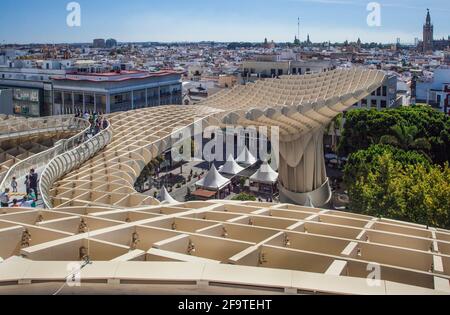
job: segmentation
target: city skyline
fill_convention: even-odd
[[[422,39],[422,26],[425,21],[426,9],[430,9],[435,31],[435,39],[446,38],[450,32],[448,21],[450,5],[443,0],[434,0],[423,6],[418,0],[409,1],[401,0],[381,1],[381,27],[367,25],[367,5],[370,1],[354,0],[250,0],[241,1],[231,0],[226,3],[203,0],[186,1],[173,0],[162,3],[155,1],[136,0],[129,4],[108,5],[105,0],[88,1],[84,0],[77,1],[81,6],[81,27],[67,27],[66,19],[69,12],[65,9],[69,1],[63,0],[49,0],[37,2],[4,0],[2,4],[4,12],[9,12],[0,21],[0,44],[52,43],[86,43],[95,38],[115,38],[121,42],[193,42],[206,41],[229,42],[237,41],[260,42],[265,38],[279,42],[292,42],[297,32],[297,17],[301,18],[300,38],[303,42],[309,34],[313,42],[334,42],[355,41],[359,38],[364,42],[395,43],[398,37],[405,44],[414,43],[415,38]]]

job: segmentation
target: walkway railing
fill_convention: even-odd
[[[38,169],[44,166],[56,156],[61,154],[66,151],[71,149],[79,143],[83,141],[86,134],[90,129],[90,123],[86,120],[79,118],[65,116],[53,119],[49,117],[45,119],[58,130],[55,131],[81,131],[71,138],[66,140],[61,140],[57,142],[55,146],[47,150],[31,156],[26,159],[19,162],[11,167],[3,178],[0,183],[0,191],[4,191],[6,187],[8,189],[14,176],[18,180],[23,177],[24,177],[29,173],[30,169]],[[58,121],[62,124],[59,126],[55,126]]]
[[[29,135],[35,135],[40,133],[63,130],[71,128],[76,128],[73,121],[80,120],[80,118],[76,118],[72,115],[65,115],[63,116],[55,116],[40,118],[18,119],[4,120],[0,121],[0,139],[6,139],[14,137],[23,137]]]
[[[65,175],[78,168],[87,161],[93,157],[107,145],[111,142],[113,134],[112,133],[112,129],[109,122],[107,128],[102,130],[97,134],[91,138],[85,141],[80,145],[55,157],[48,163],[41,176],[39,187],[42,198],[44,202],[44,206],[49,209],[53,208],[52,202],[49,194],[55,182],[62,178]]]

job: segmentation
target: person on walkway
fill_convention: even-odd
[[[100,131],[100,122],[96,121],[94,129],[94,133],[95,135],[99,133]]]
[[[105,119],[103,119],[102,123],[102,127],[103,129],[107,129],[108,125],[108,121]]]
[[[28,198],[32,200],[33,200],[34,203],[36,203],[37,199],[37,195],[33,189],[30,189],[30,193],[28,194]]]
[[[29,176],[30,185],[30,189],[34,190],[35,194],[36,192],[36,198],[37,196],[37,192],[38,192],[37,188],[38,184],[38,175],[33,168],[32,170],[31,168]]]
[[[0,204],[1,208],[8,208],[9,206],[9,195],[10,189],[8,188],[6,188],[4,192],[0,194]]]
[[[17,199],[13,199],[13,205],[10,207],[15,208],[17,208],[21,206],[18,204],[18,200]]]
[[[11,183],[11,187],[13,191],[13,193],[17,193],[19,191],[17,190],[18,184],[16,178],[17,177],[13,177]]]
[[[27,208],[35,208],[35,206],[33,207],[33,204],[35,204],[34,200],[30,199],[31,198],[27,195],[26,194],[23,198],[21,205],[21,207]]]
[[[25,178],[25,180],[24,184],[26,188],[26,193],[29,194],[30,192],[30,179],[28,174]]]

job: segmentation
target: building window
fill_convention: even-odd
[[[381,108],[387,108],[387,102],[383,100],[382,102],[381,100]]]
[[[387,86],[383,86],[382,96],[386,97],[387,95]]]
[[[292,70],[292,74],[297,74],[297,68],[293,68]]]
[[[284,75],[283,74],[283,69],[278,69],[278,76]]]

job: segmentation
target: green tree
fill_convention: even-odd
[[[244,193],[242,193],[232,198],[232,200],[239,201],[256,201],[256,197],[252,195]]]
[[[338,139],[339,132],[342,133],[343,129],[343,114],[341,113],[335,117],[327,127],[326,132],[328,135],[331,131],[333,132],[332,137],[332,148],[334,152],[337,152],[338,147],[338,143],[337,139]]]
[[[343,131],[338,150],[341,155],[345,156],[355,152],[369,148],[372,144],[379,144],[383,138],[382,143],[387,143],[404,148],[406,142],[413,149],[421,151],[427,154],[435,164],[444,165],[445,162],[450,160],[450,117],[428,106],[411,106],[379,111],[375,110],[360,109],[352,110],[347,113]]]
[[[354,182],[362,177],[367,177],[369,173],[377,170],[381,168],[379,156],[388,155],[395,161],[399,163],[399,167],[404,169],[404,166],[411,165],[421,164],[428,168],[430,165],[428,159],[420,153],[413,151],[405,151],[389,145],[373,145],[366,150],[361,150],[350,155],[344,170],[344,181],[347,186],[351,186]]]
[[[385,135],[380,138],[380,143],[392,145],[400,148],[404,150],[415,150],[423,152],[428,152],[431,148],[430,142],[425,138],[418,138],[419,129],[415,126],[406,126],[402,124],[399,124],[391,127],[392,135]]]
[[[450,228],[450,169],[447,163],[443,167],[436,165],[428,165],[424,163],[420,163],[405,165],[394,159],[392,153],[386,152],[375,157],[375,163],[378,167],[372,167],[365,175],[358,178],[350,185],[348,190],[351,201],[350,207],[353,212],[369,215],[411,222],[435,227]]]

